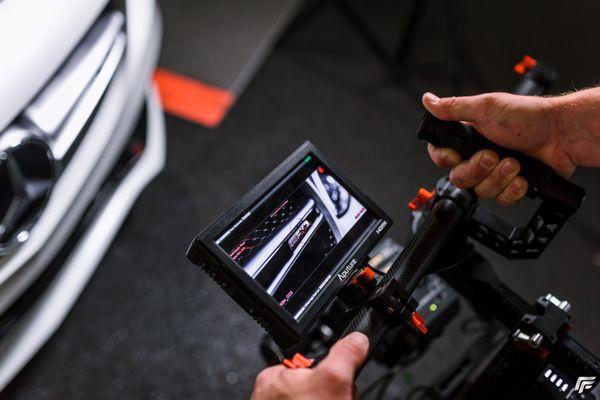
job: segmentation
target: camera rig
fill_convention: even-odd
[[[457,188],[444,176],[431,191],[422,188],[408,205],[412,213],[411,236],[404,248],[392,239],[381,240],[392,222],[385,212],[343,176],[311,143],[307,142],[195,238],[187,251],[188,258],[203,269],[216,283],[268,332],[260,345],[265,359],[272,364],[281,362],[289,368],[313,367],[337,339],[357,330],[370,338],[370,356],[391,370],[365,390],[365,395],[377,387],[382,398],[397,370],[417,360],[448,327],[466,302],[474,312],[483,334],[451,364],[441,378],[407,397],[419,394],[435,399],[600,399],[600,360],[570,337],[570,304],[548,293],[532,305],[500,281],[487,259],[476,250],[473,240],[510,259],[534,259],[540,256],[584,199],[585,190],[563,178],[541,162],[488,141],[472,127],[456,122],[442,121],[425,112],[417,137],[437,146],[454,148],[464,159],[483,149],[492,149],[502,157],[513,157],[520,163],[522,176],[529,182],[528,196],[541,202],[526,225],[515,226],[483,208],[474,192]],[[543,93],[557,76],[552,69],[526,56],[518,69],[523,77],[517,89],[518,94]]]
[[[445,178],[438,180],[434,193],[422,191],[412,203],[414,234],[404,249],[392,249],[395,260],[385,274],[376,283],[374,275],[385,272],[381,265],[367,266],[345,290],[340,291],[338,298],[303,344],[302,353],[308,358],[317,358],[336,339],[353,331],[365,333],[369,337],[374,358],[390,367],[410,363],[415,357],[406,358],[411,353],[418,352],[417,358],[456,315],[457,293],[469,303],[481,320],[488,321],[497,332],[499,323],[511,333],[490,359],[491,348],[486,348],[475,355],[467,354],[449,374],[435,391],[435,399],[455,398],[458,392],[468,399],[490,398],[495,399],[593,399],[591,392],[579,394],[574,390],[578,377],[598,377],[600,373],[600,360],[569,336],[571,305],[549,294],[539,298],[532,306],[500,281],[489,263],[474,247],[468,238],[473,238],[506,255],[505,248],[486,239],[500,230],[487,220],[485,226],[476,219],[481,213],[477,199],[471,191],[458,189]],[[266,337],[262,345],[264,356],[272,362],[283,356]],[[536,227],[535,236],[555,234],[557,229],[549,225],[560,225],[559,220],[551,219]],[[532,258],[528,248],[538,248],[535,239],[528,244],[524,243],[518,248],[524,258]],[[372,264],[380,264],[375,259],[392,246],[388,243],[373,252]],[[555,209],[544,200],[540,208]],[[578,188],[570,194],[580,197],[583,192]],[[434,308],[437,314],[419,315]],[[424,336],[431,320],[434,329]],[[413,293],[420,288],[422,292],[415,300]],[[480,237],[483,226],[489,236]],[[569,215],[561,213],[562,223]],[[534,218],[539,219],[539,211]]]
[[[513,157],[519,161],[522,175],[529,183],[528,197],[541,200],[541,204],[525,226],[514,226],[482,207],[473,191],[456,188],[446,177],[439,180],[433,190],[420,189],[409,205],[412,215],[412,235],[404,248],[389,238],[372,251],[369,263],[343,288],[312,330],[300,344],[282,350],[266,335],[260,349],[269,363],[282,362],[291,368],[311,366],[313,359],[319,360],[336,340],[355,330],[369,336],[371,357],[391,369],[363,392],[365,396],[378,386],[381,399],[396,370],[417,360],[458,314],[459,297],[473,309],[479,322],[487,326],[480,340],[457,359],[440,380],[411,393],[410,398],[418,394],[424,399],[600,399],[600,360],[570,336],[571,304],[550,294],[543,295],[532,305],[500,281],[487,259],[474,248],[473,239],[509,259],[533,259],[539,257],[571,215],[577,210],[586,195],[584,190],[558,175],[549,167],[518,152],[501,147],[487,140],[473,128],[457,122],[442,121],[425,112],[417,136],[436,146],[454,148],[466,159],[483,148],[496,151],[500,157]],[[541,73],[547,76],[548,68],[540,64],[526,75],[519,86],[519,94],[542,93],[549,85],[547,81],[537,82]]]

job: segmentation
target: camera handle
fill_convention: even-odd
[[[497,153],[501,158],[510,157],[516,159],[521,167],[521,175],[528,181],[529,187],[527,195],[533,199],[539,198],[543,202],[525,227],[516,227],[499,218],[482,208],[478,208],[474,214],[467,233],[471,237],[508,258],[536,258],[541,254],[566,221],[580,206],[585,196],[585,190],[560,176],[551,168],[540,161],[527,156],[522,153],[502,147],[488,140],[472,127],[453,121],[442,121],[426,111],[422,118],[418,133],[418,137],[438,147],[447,147],[458,151],[463,159],[469,158],[481,149],[488,149]]]

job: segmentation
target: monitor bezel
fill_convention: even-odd
[[[250,305],[251,310],[266,308],[269,312],[259,312],[269,325],[275,328],[271,332],[276,342],[287,345],[301,338],[311,326],[340,289],[360,270],[366,265],[365,261],[370,251],[384,235],[392,224],[391,218],[367,196],[344,177],[334,165],[311,143],[307,141],[257,185],[199,234],[195,241],[201,243],[209,253],[213,255],[230,280],[234,281],[237,290],[248,290],[243,302],[256,302]],[[335,264],[334,270],[336,274],[354,261],[354,265],[348,269],[345,279],[334,277],[323,287],[318,296],[301,317],[297,320],[287,311],[250,276],[243,269],[239,264],[230,259],[228,254],[214,240],[235,223],[250,209],[274,189],[309,155],[315,157],[375,218],[353,247]],[[250,306],[241,302],[232,295],[248,312]],[[277,336],[287,336],[291,330],[293,338]]]

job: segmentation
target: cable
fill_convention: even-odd
[[[383,400],[386,393],[390,385],[396,376],[395,374],[392,374],[381,384],[378,392],[376,398],[376,400]]]
[[[489,322],[484,321],[478,315],[474,315],[469,317],[462,321],[460,325],[460,329],[461,333],[468,335],[474,335],[483,332],[487,330],[489,326]]]
[[[361,394],[361,398],[365,398],[372,392],[379,387],[380,391],[378,392],[377,399],[383,398],[379,396],[385,395],[387,388],[402,369],[398,365],[391,368],[373,381],[369,384]],[[383,394],[380,393],[383,388]]]
[[[430,386],[424,385],[420,385],[413,387],[406,395],[406,396],[404,400],[415,400],[417,399],[417,395],[424,395],[429,396],[424,399],[433,399],[432,394],[432,389]],[[422,396],[418,398],[423,400]],[[437,395],[436,398],[440,398]]]
[[[394,374],[393,370],[390,370],[386,372],[369,384],[361,394],[361,398],[365,398],[372,392],[385,382],[385,381],[391,377],[393,377]]]
[[[428,388],[427,386],[419,385],[421,386],[416,386],[411,389],[406,395],[405,400],[413,400],[417,395],[426,393]]]

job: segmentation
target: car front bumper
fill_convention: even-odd
[[[14,253],[0,258],[0,389],[4,388],[35,354],[58,328],[79,296],[106,252],[132,206],[144,188],[163,168],[165,159],[165,132],[162,108],[151,81],[160,48],[161,26],[160,16],[154,1],[131,0],[126,3],[127,45],[124,61],[117,70],[77,150],[57,181],[44,210],[32,230],[29,239]],[[143,139],[144,146],[128,156],[125,165],[122,161],[134,134]]]

